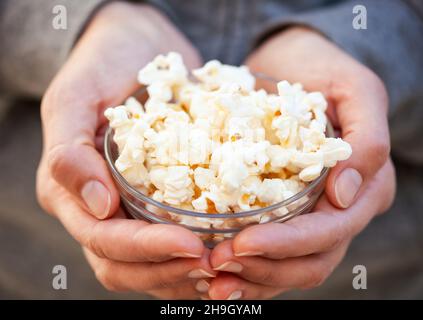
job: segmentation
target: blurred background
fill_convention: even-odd
[[[150,297],[136,294],[110,293],[99,284],[87,263],[78,244],[69,235],[58,221],[44,212],[37,203],[35,192],[35,176],[42,149],[42,142],[40,118],[40,100],[5,98],[0,93],[0,299],[145,299]],[[330,278],[321,287],[308,291],[293,291],[278,298],[285,299],[414,299],[423,298],[423,166],[413,165],[398,158],[393,154],[398,178],[398,189],[395,201],[389,212],[374,219],[368,227],[354,239],[346,257]],[[355,265],[364,265],[367,269],[367,278],[368,282],[366,290],[354,290],[352,285],[353,275],[352,270]],[[64,265],[67,269],[67,290],[55,290],[52,285],[53,275],[52,270],[55,265]],[[413,113],[406,110],[390,121],[401,123],[405,133],[409,119],[421,116],[421,112]],[[14,30],[0,33],[5,37],[0,39],[1,44],[15,36]],[[28,76],[23,84],[31,86],[31,67],[26,64]],[[423,108],[421,99],[412,102],[415,106]],[[423,97],[423,89],[415,96]],[[408,150],[413,151],[413,145],[407,145]],[[303,7],[307,1],[298,1]],[[421,75],[423,70],[413,70]],[[415,46],[420,40],[416,39]],[[0,13],[4,2],[0,6]]]

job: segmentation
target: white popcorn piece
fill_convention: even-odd
[[[214,171],[210,169],[199,167],[197,167],[194,171],[194,180],[196,185],[202,190],[208,189],[212,184],[216,183],[216,175]]]
[[[296,152],[292,149],[284,148],[282,146],[278,145],[271,145],[267,147],[266,152],[270,160],[270,164],[272,169],[272,171],[276,171],[286,167],[289,163],[294,152]]]
[[[128,111],[136,118],[137,118],[145,113],[142,105],[137,99],[133,97],[129,97],[125,102],[124,104]]]
[[[245,211],[252,210],[257,199],[257,196],[259,193],[262,182],[258,176],[248,176],[244,181],[240,188],[239,199],[238,197],[237,204],[241,211]]]
[[[149,98],[155,99],[158,101],[165,102],[169,102],[172,98],[173,95],[171,86],[168,84],[164,82],[154,82],[147,87],[147,93],[148,91]]]
[[[245,93],[242,88],[238,85],[234,84],[223,84],[220,88],[215,94],[214,100],[216,104],[228,114],[232,117],[252,117],[261,119],[265,113],[262,108],[258,105],[256,100],[249,95]]]
[[[105,117],[109,120],[109,124],[114,130],[114,140],[118,147],[119,152],[122,151],[126,143],[127,137],[132,128],[134,120],[133,120],[131,115],[125,106],[118,106],[118,107],[106,109],[104,113]]]
[[[171,86],[174,85],[181,85],[187,81],[188,72],[179,53],[169,52],[166,56],[162,55],[157,56],[153,61],[147,64],[144,68],[139,71],[138,76],[138,81],[142,84],[147,85],[151,85],[158,82],[166,84]]]
[[[274,118],[272,122],[272,126],[276,131],[276,136],[278,137],[280,145],[286,148],[292,148],[296,147],[297,143],[298,131],[298,123],[297,119],[291,116],[279,116]]]
[[[205,193],[202,193],[199,197],[193,200],[192,199],[192,204],[195,209],[200,212],[207,212],[208,208],[209,204],[208,206],[207,198]]]
[[[163,192],[163,201],[169,204],[174,205],[179,205],[186,202],[190,201],[194,193],[192,180],[190,176],[192,170],[187,166],[170,166],[168,167],[161,167],[153,168],[150,172],[150,177],[151,181],[156,188]]]
[[[191,227],[201,228],[206,229],[210,229],[212,225],[212,219],[205,218],[199,217],[194,217],[186,215],[181,216],[180,214],[177,218],[178,222],[184,225]]]
[[[218,178],[220,179],[221,187],[224,191],[232,192],[236,191],[241,185],[244,180],[249,176],[248,168],[241,160],[237,159],[228,159],[222,162],[219,167],[218,174]]]
[[[230,206],[235,204],[236,203],[233,198],[230,194],[227,194],[218,189],[219,188],[215,185],[214,184],[211,188],[210,192],[207,193],[207,197],[213,204],[215,208],[218,213],[226,213],[231,211]]]
[[[335,166],[336,162],[348,159],[352,153],[352,149],[350,145],[346,142],[339,138],[326,138],[320,149],[323,153],[324,167],[331,167]]]
[[[240,145],[242,152],[244,156],[244,161],[249,168],[249,172],[255,174],[253,173],[259,174],[263,172],[265,167],[269,160],[266,151],[270,144],[268,141],[253,142],[245,141],[239,141],[234,143]]]
[[[215,99],[211,98],[209,93],[197,92],[192,95],[191,102],[189,109],[189,113],[194,120],[203,119],[208,119],[211,125],[215,128],[221,128],[225,120],[227,113],[223,108],[217,105]]]
[[[255,78],[251,74],[246,66],[237,67],[229,65],[225,65],[216,60],[213,60],[208,62],[201,68],[193,70],[193,75],[199,80],[205,84],[212,89],[216,89],[223,85],[227,83],[232,84],[236,84],[242,87],[244,90],[249,91],[253,90],[255,85]]]
[[[231,117],[226,120],[224,128],[224,132],[226,135],[226,139],[233,142],[240,139],[243,139],[248,141],[257,142],[265,140],[265,130],[263,127],[259,118],[251,117]]]
[[[129,184],[135,187],[144,186],[148,186],[150,182],[148,170],[146,168],[142,163],[134,164],[129,167],[121,168],[120,169],[119,164],[117,161],[116,166],[119,171]]]
[[[325,128],[320,123],[315,120],[311,120],[309,128],[301,127],[299,130],[299,136],[302,146],[302,151],[306,152],[310,152],[317,151],[321,145],[325,142]]]
[[[264,179],[261,185],[258,193],[258,197],[261,202],[272,204],[283,201],[284,200],[283,193],[284,189],[285,191],[285,187],[284,183],[282,179]]]
[[[323,168],[323,163],[321,162],[318,163],[313,165],[311,165],[303,169],[299,174],[300,179],[304,181],[312,181],[318,177],[319,177],[321,172]]]
[[[164,196],[162,191],[161,190],[157,190],[153,192],[152,199],[159,202],[163,202],[164,200]]]

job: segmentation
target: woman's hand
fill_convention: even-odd
[[[390,150],[390,142],[387,115],[388,104],[386,91],[382,82],[372,71],[355,60],[318,33],[304,28],[293,28],[271,38],[260,47],[248,58],[247,63],[252,71],[264,73],[276,79],[302,83],[307,91],[321,91],[329,102],[328,115],[335,129],[339,131],[342,138],[352,146],[352,156],[347,160],[340,163],[330,171],[326,187],[326,195],[333,204],[340,208],[347,208],[352,204],[361,187],[370,181],[376,172],[384,165],[388,158]]]
[[[300,216],[281,224],[269,224],[253,226],[241,232],[231,241],[224,241],[211,252],[211,263],[216,271],[223,271],[210,283],[209,296],[213,299],[242,298],[248,299],[267,298],[294,288],[310,288],[319,285],[327,278],[342,259],[352,238],[365,227],[375,215],[388,209],[395,193],[395,177],[392,164],[389,159],[389,133],[387,119],[387,96],[383,85],[376,75],[317,33],[304,28],[293,28],[272,37],[254,52],[246,62],[252,71],[263,73],[277,79],[303,83],[307,91],[322,91],[329,101],[328,114],[335,128],[352,147],[353,152],[351,158],[341,162],[331,169],[326,186],[326,195],[320,199],[313,213]]]
[[[299,216],[284,223],[272,223],[253,226],[248,228],[241,232],[232,240],[221,243],[213,250],[210,258],[211,264],[215,270],[221,272],[212,281],[208,292],[211,299],[241,298],[246,299],[266,299],[288,290],[313,288],[322,284],[340,262],[344,255],[352,238],[363,229],[374,216],[388,209],[394,197],[395,189],[395,174],[391,161],[387,161],[361,192],[353,205],[346,209],[338,209],[330,203],[325,196],[321,198],[312,213]]]
[[[208,259],[209,254],[198,237],[182,227],[162,225],[151,225],[143,221],[127,220],[119,209],[119,195],[97,146],[101,145],[102,128],[106,122],[103,112],[106,107],[119,104],[137,88],[136,74],[138,70],[158,54],[174,50],[181,53],[189,67],[198,67],[202,62],[197,52],[191,45],[171,24],[168,20],[152,7],[117,2],[106,5],[98,12],[88,26],[65,64],[54,79],[43,98],[41,112],[43,128],[44,148],[37,176],[37,196],[43,208],[58,218],[66,228],[85,249],[85,253],[99,280],[110,289],[148,292],[164,298],[193,298],[198,296],[195,279],[213,276]]]

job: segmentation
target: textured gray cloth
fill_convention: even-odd
[[[377,73],[386,84],[390,97],[390,121],[393,151],[396,161],[399,189],[394,206],[388,213],[376,219],[353,242],[346,258],[323,287],[309,292],[293,292],[287,296],[293,298],[423,298],[423,217],[423,168],[423,104],[423,25],[422,21],[423,1],[379,0],[346,1],[336,0],[202,0],[146,0],[166,13],[199,49],[205,60],[215,58],[231,64],[240,64],[255,44],[270,34],[294,24],[307,25],[318,30]],[[116,297],[99,288],[77,246],[65,233],[58,223],[42,213],[33,196],[34,177],[41,145],[38,113],[30,103],[16,103],[0,120],[1,147],[0,158],[0,248],[0,298],[99,298]],[[0,93],[10,97],[29,96],[40,98],[54,75],[66,59],[73,45],[89,19],[106,0],[1,0],[0,5]],[[61,263],[69,266],[74,278],[71,288],[66,293],[52,290],[49,282],[51,266]],[[369,288],[365,291],[356,291],[351,288],[352,266],[363,263],[368,269]],[[352,7],[357,3],[367,6],[368,30],[354,30],[351,24],[353,16]],[[52,26],[52,7],[59,4],[67,6],[68,30],[55,30]],[[41,270],[42,274],[34,278],[32,270]]]
[[[88,19],[105,0],[85,0],[81,1],[69,0],[8,0],[0,2],[0,36],[2,48],[0,55],[0,93],[17,96],[23,95],[40,97],[55,74],[66,59],[79,33],[83,28]],[[66,8],[67,16],[67,30],[53,28],[53,8],[58,5],[62,5]]]

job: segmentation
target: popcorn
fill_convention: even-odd
[[[178,205],[190,201],[194,193],[192,180],[190,174],[191,169],[187,166],[171,166],[167,167],[159,167],[153,168],[150,172],[150,178],[153,185],[163,193],[155,195],[158,198],[162,198],[166,202],[173,205]]]
[[[195,185],[199,187],[202,190],[208,189],[210,186],[216,182],[216,175],[214,171],[210,169],[199,167],[197,167],[194,171],[194,177]]]
[[[244,66],[238,67],[227,65],[222,65],[218,60],[213,60],[208,62],[201,68],[192,71],[193,75],[199,80],[207,86],[210,90],[216,89],[227,83],[232,84],[236,84],[243,88],[244,90],[249,91],[253,91],[255,84],[255,79],[250,73],[248,67]]]
[[[275,204],[290,198],[304,189],[308,183],[319,177],[324,167],[334,167],[338,161],[346,160],[352,154],[351,145],[339,138],[328,138],[325,133],[327,122],[326,114],[327,102],[320,92],[306,93],[300,84],[291,84],[285,80],[277,83],[277,94],[269,94],[263,90],[254,90],[255,80],[247,68],[224,65],[214,60],[191,72],[198,81],[191,81],[180,55],[171,51],[168,55],[160,55],[138,72],[139,83],[146,85],[149,98],[143,105],[133,98],[129,98],[124,105],[106,109],[105,115],[114,131],[114,140],[118,147],[119,155],[115,163],[116,168],[129,183],[156,201],[185,210],[207,213],[234,213],[258,209]],[[236,222],[227,219],[201,218],[159,210],[161,216],[189,226],[207,229],[236,226]],[[304,198],[294,203],[263,214],[243,217],[243,223],[263,223],[276,219],[282,219],[294,208],[304,203]]]
[[[161,83],[161,85],[165,84],[170,86],[175,85],[180,85],[187,81],[188,72],[183,62],[182,58],[180,54],[174,52],[170,52],[166,56],[162,55],[158,55],[153,61],[147,64],[144,68],[139,71],[138,76],[138,81],[142,84],[147,85],[151,85]]]
[[[127,136],[132,128],[133,124],[132,115],[128,111],[128,109],[124,106],[118,106],[118,107],[106,109],[104,115],[109,120],[109,124],[114,130],[114,140],[118,147],[119,152],[121,152],[126,143]]]
[[[272,172],[280,171],[280,170],[288,165],[292,156],[294,152],[294,149],[289,149],[281,147],[283,146],[277,145],[271,145],[267,147],[266,152],[270,162],[270,167]]]
[[[297,140],[298,134],[298,129],[299,127],[297,119],[291,116],[277,116],[272,122],[272,126],[275,130],[276,135],[279,139],[279,144],[287,148],[296,147]]]
[[[230,117],[226,122],[224,126],[224,132],[226,135],[226,139],[233,142],[240,139],[243,139],[254,142],[257,142],[265,140],[265,130],[263,127],[259,118],[249,117]]]
[[[142,105],[138,100],[133,97],[129,97],[125,102],[125,106],[130,113],[131,114],[136,118],[137,118],[141,117],[139,116],[145,113]]]
[[[339,138],[325,138],[325,141],[320,148],[323,153],[324,167],[331,167],[335,166],[337,161],[341,161],[349,158],[352,152],[351,146],[346,142]]]
[[[171,87],[164,82],[154,82],[146,88],[149,95],[150,99],[154,99],[161,102],[169,102],[172,98],[173,95]]]
[[[272,204],[283,201],[284,199],[283,192],[285,189],[284,183],[282,179],[264,179],[258,191],[258,197],[261,202],[266,203]]]

